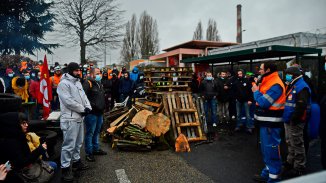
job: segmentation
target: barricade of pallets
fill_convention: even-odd
[[[163,99],[164,111],[166,115],[170,117],[173,132],[175,139],[182,132],[188,139],[188,141],[195,141],[206,140],[205,134],[202,131],[202,126],[199,117],[197,109],[193,101],[191,92],[168,92],[163,94]]]

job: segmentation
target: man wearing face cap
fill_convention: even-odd
[[[286,101],[283,115],[283,119],[285,123],[285,129],[286,141],[288,145],[288,153],[286,161],[285,168],[289,171],[284,172],[284,176],[293,177],[299,176],[304,174],[306,165],[306,156],[304,144],[304,128],[307,121],[307,117],[310,112],[309,106],[311,105],[311,90],[307,83],[304,80],[299,68],[295,66],[293,66],[286,69],[286,82],[287,86],[286,91]]]
[[[73,181],[73,176],[71,167],[75,170],[84,170],[88,168],[87,164],[82,163],[80,156],[80,149],[82,145],[84,137],[84,130],[83,119],[92,109],[89,101],[86,95],[80,82],[80,68],[77,63],[71,62],[67,67],[68,73],[63,74],[61,78],[58,86],[57,91],[59,97],[61,113],[60,120],[60,126],[63,133],[63,140],[61,154],[61,159],[62,179],[65,181]]]

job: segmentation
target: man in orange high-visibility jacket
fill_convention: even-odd
[[[265,166],[260,175],[255,175],[254,180],[259,181],[272,182],[276,182],[280,181],[280,176],[282,168],[282,163],[280,155],[280,145],[281,139],[280,135],[283,124],[284,125],[282,116],[283,116],[285,100],[285,88],[283,83],[278,74],[276,65],[273,61],[269,61],[261,64],[260,69],[261,79],[258,81],[259,85],[253,84],[252,89],[256,103],[256,108],[254,117],[260,127],[260,133],[261,149]]]
[[[55,111],[55,110],[59,109],[60,103],[59,104],[59,99],[57,93],[57,88],[58,86],[62,75],[61,68],[60,66],[57,66],[53,69],[55,70],[54,77],[53,75],[50,79],[50,84],[52,87],[52,92],[53,100],[51,104],[51,109]]]

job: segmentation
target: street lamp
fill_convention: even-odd
[[[104,38],[104,68],[106,65],[106,41]],[[106,34],[107,20],[108,19],[106,16],[105,21],[105,28],[104,26],[105,30],[104,36],[106,36]]]

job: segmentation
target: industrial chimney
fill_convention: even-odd
[[[237,6],[237,35],[236,39],[237,43],[242,43],[242,24],[241,11],[241,7],[242,7],[239,3]]]

